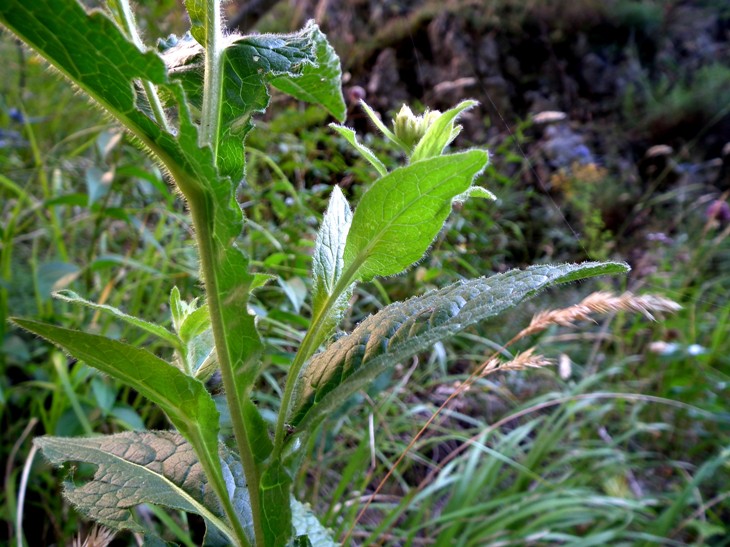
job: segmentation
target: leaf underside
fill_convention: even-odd
[[[93,479],[80,486],[67,481],[65,495],[71,503],[87,516],[113,529],[145,530],[135,520],[132,510],[137,504],[148,503],[198,514],[230,538],[231,533],[223,519],[218,500],[210,487],[192,446],[179,434],[171,431],[149,431],[145,432],[131,432],[88,438],[41,437],[34,441],[47,459],[57,466],[70,461],[89,463],[98,466]],[[229,476],[229,487],[235,507],[243,522],[249,527],[251,522],[250,504],[240,468],[240,463],[231,460],[231,456],[222,451],[221,456]]]
[[[550,286],[600,275],[628,272],[628,266],[621,263],[588,262],[581,264],[549,265],[534,266],[523,270],[515,270],[489,277],[455,283],[443,289],[388,306],[362,322],[352,333],[339,339],[310,360],[297,380],[294,401],[288,423],[302,431],[311,429],[333,409],[387,368],[418,353],[429,349],[434,343],[452,336],[470,326],[495,316]]]

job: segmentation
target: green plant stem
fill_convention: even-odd
[[[199,138],[200,146],[210,145],[217,163],[218,135],[218,129],[220,124],[223,77],[222,62],[222,56],[221,9],[220,0],[208,0],[206,4],[207,14],[203,97]]]
[[[128,0],[115,0],[111,4],[119,23],[133,43],[142,51],[146,49],[139,35],[132,11]],[[165,131],[170,132],[171,129],[155,86],[147,80],[143,80],[141,83],[147,97],[155,119]]]
[[[286,419],[289,412],[295,385],[302,368],[308,359],[312,356],[324,339],[330,333],[322,331],[322,326],[329,317],[331,310],[341,295],[355,280],[356,274],[362,263],[361,261],[355,261],[339,279],[332,292],[317,314],[312,318],[312,322],[303,339],[289,369],[276,425],[273,454],[274,458],[279,457],[283,448],[286,426]]]
[[[265,537],[263,527],[263,516],[259,493],[261,477],[253,455],[250,440],[243,417],[243,406],[240,398],[245,395],[238,392],[233,365],[226,342],[226,330],[222,315],[222,305],[218,285],[215,257],[221,253],[212,231],[214,222],[211,213],[214,209],[211,196],[204,191],[195,196],[187,196],[197,239],[200,258],[201,271],[205,286],[210,317],[217,355],[227,403],[229,407],[236,444],[242,463],[250,497],[256,545],[265,545]]]

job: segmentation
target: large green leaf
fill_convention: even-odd
[[[210,454],[217,453],[219,417],[214,401],[201,382],[186,375],[178,369],[147,351],[106,337],[68,329],[36,321],[16,318],[12,321],[19,326],[44,338],[63,349],[78,359],[133,388],[159,406],[183,435],[194,444],[198,444]]]
[[[484,151],[472,150],[466,152],[423,160],[395,170],[378,180],[362,197],[355,211],[344,251],[344,267],[346,271],[357,271],[355,277],[367,282],[375,277],[398,274],[422,258],[441,228],[450,212],[453,198],[467,191],[476,175],[482,171],[488,162],[488,154]]]
[[[100,11],[94,11],[88,14],[76,0],[36,0],[29,2],[18,0],[3,0],[0,4],[0,23],[7,27],[44,56],[60,71],[72,80],[91,96],[122,120],[136,126],[149,127],[155,124],[137,108],[133,82],[139,78],[158,84],[166,82],[166,73],[164,63],[155,53],[141,51],[123,35],[117,26]]]
[[[340,59],[324,35],[314,23],[309,22],[305,28],[311,28],[311,39],[314,43],[316,59],[314,64],[308,64],[303,67],[300,74],[293,78],[288,74],[273,78],[271,84],[278,89],[299,100],[322,106],[335,118],[340,121],[344,121],[346,114],[346,107],[342,93],[341,84],[341,72]]]
[[[311,429],[332,410],[386,369],[415,354],[429,349],[434,343],[452,336],[470,326],[495,316],[552,285],[600,275],[626,272],[629,268],[625,264],[588,262],[580,264],[534,266],[523,270],[515,270],[489,277],[460,282],[422,296],[389,305],[364,321],[350,334],[339,339],[311,359],[297,380],[293,406],[287,422],[301,431]]]
[[[155,432],[131,432],[88,438],[40,437],[33,442],[54,465],[72,461],[93,464],[98,467],[92,480],[80,486],[70,483],[66,485],[65,496],[86,516],[114,529],[145,530],[135,522],[132,510],[138,504],[149,503],[195,513],[203,517],[209,525],[214,525],[232,544],[234,535],[222,517],[218,500],[208,484],[203,470],[191,445],[180,435],[174,432],[159,431]],[[235,474],[231,473],[229,491],[244,523],[252,521],[247,490],[236,485]],[[221,453],[222,458],[227,461],[226,454]]]
[[[244,140],[253,127],[253,114],[264,112],[270,99],[267,87],[269,83],[298,99],[321,105],[339,120],[344,118],[345,106],[341,91],[341,72],[339,59],[316,24],[310,21],[303,29],[296,33],[278,35],[266,34],[244,36],[235,34],[227,36],[223,45],[222,62],[224,72],[217,162],[221,173],[236,181],[242,179],[244,168]],[[182,83],[188,95],[198,107],[202,96],[203,48],[188,38],[169,40],[163,44],[163,55],[172,77]]]
[[[292,480],[287,471],[280,460],[275,460],[263,473],[261,479],[260,495],[263,513],[263,525],[267,547],[283,547],[291,537],[292,528],[291,497],[291,488]]]

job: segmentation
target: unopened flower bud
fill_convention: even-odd
[[[428,129],[441,115],[440,111],[435,111],[426,110],[423,115],[419,116],[414,115],[412,111],[407,105],[403,105],[393,121],[394,132],[396,136],[409,151],[412,151],[416,145],[423,137]]]

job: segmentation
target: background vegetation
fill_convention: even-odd
[[[353,539],[361,545],[493,545],[604,544],[730,545],[730,241],[730,71],[730,14],[721,1],[526,2],[323,0],[279,3],[257,26],[261,31],[288,30],[316,15],[342,57],[351,105],[347,125],[368,129],[355,101],[363,95],[387,117],[403,100],[439,108],[471,95],[484,105],[465,120],[464,142],[487,143],[493,157],[486,184],[500,199],[495,205],[473,200],[454,215],[426,261],[407,274],[357,289],[355,311],[343,325],[347,330],[373,310],[407,294],[441,286],[464,275],[483,275],[528,263],[613,258],[629,260],[634,273],[613,288],[664,294],[684,305],[684,311],[655,323],[619,315],[580,331],[554,330],[531,342],[561,366],[487,378],[453,403],[413,450],[355,528]],[[64,288],[158,322],[170,321],[165,296],[176,285],[186,299],[198,293],[197,267],[187,216],[160,172],[134,144],[26,51],[3,34],[0,94],[0,333],[2,337],[0,392],[4,486],[0,499],[6,539],[14,538],[21,508],[28,545],[66,544],[88,528],[61,499],[59,475],[29,453],[31,437],[169,427],[162,417],[137,396],[6,323],[8,314],[38,318],[154,346],[130,326],[50,300],[51,290]],[[307,320],[307,274],[316,226],[333,183],[342,185],[353,203],[374,175],[326,125],[328,119],[318,111],[275,99],[273,113],[249,139],[248,193],[256,198],[242,204],[250,221],[244,243],[259,269],[279,277],[257,293],[256,305],[271,367],[257,395],[264,410]],[[557,302],[548,294],[496,324],[482,326],[402,367],[361,395],[367,404],[332,416],[315,442],[295,488],[340,535],[350,529],[363,502],[431,413],[487,355],[525,325],[534,309],[571,304],[598,285],[586,283],[561,292]],[[174,1],[139,3],[148,41],[186,29]],[[150,507],[138,517],[177,543],[198,544],[199,522]],[[386,155],[395,153],[370,130],[371,146]],[[79,479],[92,471],[79,466],[72,475]],[[119,536],[118,545],[133,544],[133,538]]]

